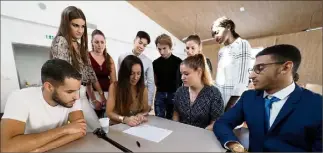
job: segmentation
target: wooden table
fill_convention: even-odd
[[[134,152],[225,152],[220,143],[214,135],[212,131],[210,131],[200,128],[165,119],[154,116],[149,116],[146,124],[174,131],[164,139],[158,143],[127,134],[122,132],[130,127],[124,124],[119,124],[111,126],[107,135],[110,138],[124,146]],[[140,142],[140,147],[137,146],[136,141]]]
[[[92,133],[87,133],[87,135],[86,136],[82,138],[67,144],[53,150],[49,151],[50,152],[122,152],[122,151],[115,147],[113,145],[106,141],[98,137]]]

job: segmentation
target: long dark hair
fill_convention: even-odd
[[[106,62],[106,67],[107,65],[108,72],[111,72],[111,57],[107,51],[106,46],[105,47],[105,48],[103,52],[104,57]],[[94,49],[93,44],[93,39],[95,35],[100,35],[104,37],[105,40],[105,36],[104,34],[101,30],[95,29],[92,33],[91,38],[92,36],[92,42],[91,40],[92,44],[92,50]]]
[[[84,14],[81,9],[77,8],[74,6],[68,6],[68,7],[64,9],[61,15],[61,20],[58,32],[57,33],[53,42],[54,43],[56,38],[59,36],[63,36],[67,41],[68,43],[70,52],[69,53],[71,57],[72,61],[72,65],[78,70],[80,70],[80,65],[77,57],[78,55],[74,49],[73,45],[72,44],[72,40],[73,40],[71,32],[70,23],[73,19],[83,19],[85,22],[84,33],[82,37],[81,38],[80,51],[81,59],[85,65],[89,64],[88,57],[88,43],[87,30],[86,19]]]
[[[143,95],[145,87],[144,82],[144,73],[143,64],[141,60],[137,57],[133,55],[127,55],[129,56],[125,57],[120,66],[120,68],[118,74],[118,78],[116,90],[116,99],[115,108],[116,112],[121,114],[122,115],[129,115],[130,109],[130,107],[132,103],[132,94],[135,94],[139,101],[139,109],[142,110],[144,109],[143,99]],[[139,64],[141,68],[141,75],[139,80],[137,84],[136,85],[136,93],[131,93],[131,89],[130,78],[132,72],[132,68],[134,64]]]

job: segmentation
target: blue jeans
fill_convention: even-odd
[[[159,117],[170,119],[172,119],[173,115],[174,107],[174,94],[176,93],[166,92],[156,92],[154,107],[155,111],[155,115]]]

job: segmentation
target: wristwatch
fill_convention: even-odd
[[[237,144],[233,147],[231,148],[233,149],[229,149],[233,152],[247,152],[247,151],[241,144]]]
[[[94,105],[96,102],[100,102],[97,100],[92,100],[91,101]]]
[[[122,116],[120,116],[118,117],[122,124],[123,122],[124,124],[124,118],[126,117]]]

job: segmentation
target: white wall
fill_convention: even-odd
[[[17,44],[13,45],[15,61],[17,71],[19,80],[20,87],[22,88],[26,87],[25,83],[28,82],[29,85],[35,85],[39,86],[42,84],[41,81],[41,73],[40,71],[42,66],[49,58],[49,48],[44,47],[27,45],[26,45]]]
[[[174,43],[174,49],[173,53],[183,59],[187,56],[183,52],[184,48],[184,44],[171,34],[131,5],[125,1],[97,1],[93,2],[85,1],[1,1],[1,112],[3,112],[4,106],[8,95],[14,90],[19,89],[19,84],[17,76],[17,72],[13,52],[12,43],[30,44],[49,47],[51,43],[51,40],[45,38],[45,34],[50,34],[55,35],[59,25],[61,13],[67,6],[72,5],[81,8],[86,16],[88,22],[96,24],[98,28],[104,32],[107,38],[107,45],[108,51],[116,62],[119,55],[132,49],[132,44],[137,31],[144,30],[150,34],[152,42],[147,48],[144,53],[150,57],[153,60],[160,56],[155,48],[154,41],[157,36],[163,33],[169,34],[172,38]],[[41,10],[37,5],[41,2],[47,6],[47,10]],[[93,31],[88,28],[89,35]]]

